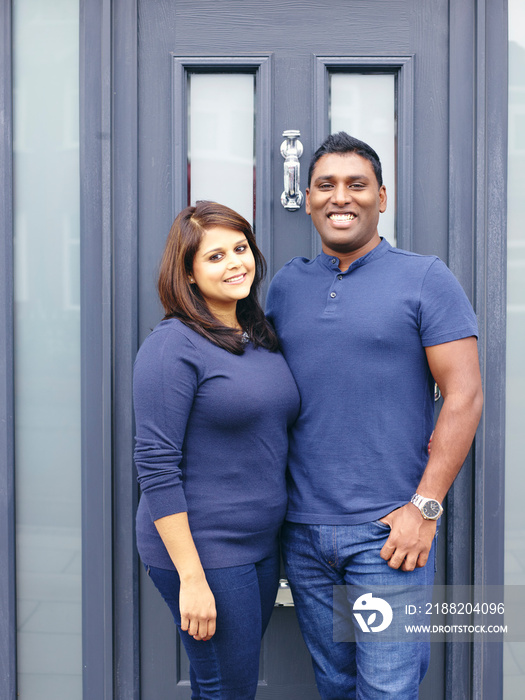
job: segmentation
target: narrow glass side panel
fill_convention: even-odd
[[[33,0],[13,0],[14,63],[14,153],[15,303],[15,427],[17,556],[18,692],[26,700],[82,699],[81,600],[80,343],[79,260],[79,145],[78,141],[79,57],[79,0],[40,3]]]
[[[344,72],[333,72],[330,77],[330,133],[343,131],[369,144],[378,154],[382,164],[383,182],[386,187],[388,199],[387,210],[381,215],[378,228],[380,235],[386,238],[394,246],[396,239],[395,229],[396,197],[395,158],[396,134],[395,87],[395,74],[387,74]]]
[[[507,311],[506,410],[505,519],[505,585],[525,585],[525,527],[522,496],[525,486],[524,454],[522,436],[525,417],[525,229],[525,201],[523,197],[523,174],[525,166],[525,6],[521,0],[509,0],[509,108],[508,143],[508,214]],[[520,700],[523,696],[525,681],[525,643],[514,642],[504,644],[504,700]]]
[[[246,73],[189,73],[189,119],[188,187],[190,203],[203,199],[217,201],[234,209],[253,224],[255,204],[254,198],[255,176],[254,150],[255,136],[255,75]]]

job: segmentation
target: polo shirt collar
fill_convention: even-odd
[[[381,242],[373,249],[370,252],[354,261],[349,267],[345,274],[361,266],[380,258],[392,247],[386,239],[381,238]],[[339,271],[339,259],[335,256],[322,252],[318,255],[317,259],[322,265],[332,271]]]

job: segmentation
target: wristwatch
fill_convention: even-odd
[[[423,518],[427,520],[438,520],[443,511],[443,507],[437,500],[430,498],[426,498],[416,493],[412,497],[410,501],[412,503],[419,509]]]

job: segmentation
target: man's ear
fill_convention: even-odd
[[[306,196],[305,201],[305,210],[308,215],[310,215],[310,204],[309,195],[310,191],[309,188],[306,188],[305,193]]]
[[[379,209],[380,213],[382,213],[386,211],[387,205],[387,199],[386,186],[382,185],[379,190],[379,196],[380,202]]]

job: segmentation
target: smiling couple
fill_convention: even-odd
[[[373,644],[361,638],[351,643],[333,642],[333,585],[431,585],[434,577],[435,535],[442,502],[467,454],[480,417],[482,404],[475,315],[459,283],[441,260],[396,249],[378,235],[377,224],[388,203],[378,155],[366,144],[342,132],[328,137],[312,158],[305,206],[322,240],[322,251],[316,259],[294,258],[277,273],[269,288],[266,319],[256,299],[265,266],[248,222],[231,210],[217,203],[201,202],[180,212],[171,229],[161,265],[158,289],[166,316],[140,347],[135,366],[136,462],[142,494],[137,516],[137,544],[143,563],[172,612],[191,663],[192,698],[253,699],[257,689],[260,642],[273,608],[279,575],[279,530],[284,562],[302,632],[312,657],[317,685],[322,699],[415,699],[429,661],[429,643]],[[433,428],[434,380],[444,397],[429,456],[427,445]]]

